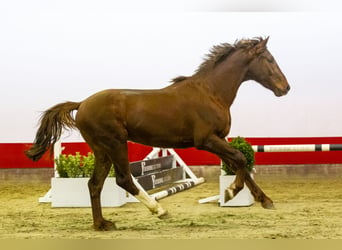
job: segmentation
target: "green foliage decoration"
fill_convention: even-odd
[[[252,147],[244,138],[240,137],[235,137],[237,138],[232,139],[232,141],[228,142],[229,145],[238,150],[245,156],[247,163],[247,168],[248,172],[252,172],[255,160],[255,155],[254,151]],[[231,169],[228,164],[222,161],[222,168],[228,176],[229,175],[235,175],[235,174]]]
[[[69,154],[68,155],[64,154],[60,154],[58,158],[55,159],[56,167],[56,169],[59,175],[59,177],[64,178],[75,178],[90,177],[92,174],[94,170],[95,164],[95,158],[94,154],[89,152],[87,156],[83,156],[78,152],[76,152],[75,155]],[[115,177],[115,173],[113,165],[108,176],[111,177]]]

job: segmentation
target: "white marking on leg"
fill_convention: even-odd
[[[225,193],[224,200],[226,202],[234,198],[234,191],[236,188],[236,186],[234,182],[231,185],[225,189]]]
[[[152,198],[143,190],[140,190],[139,188],[139,193],[135,197],[147,207],[152,213],[153,214],[157,214],[157,215],[159,218],[164,216],[167,214],[167,210],[164,209],[156,200]]]
[[[230,200],[234,197],[233,190],[231,188],[227,188],[225,189],[224,202],[226,202]]]

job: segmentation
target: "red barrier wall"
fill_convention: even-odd
[[[53,158],[50,153],[46,153],[39,161],[35,162],[32,161],[25,156],[24,153],[25,150],[29,149],[32,144],[28,143],[0,143],[0,168],[48,168],[53,167]]]
[[[262,165],[298,164],[342,164],[342,151],[333,151],[329,152],[308,152],[256,153],[256,165]],[[47,153],[37,162],[33,162],[26,158],[23,151],[29,148],[31,144],[27,143],[0,143],[0,168],[49,168],[53,167],[53,160]],[[342,137],[304,137],[300,138],[296,137],[294,138],[245,138],[253,145],[271,145],[304,144],[342,144]],[[188,165],[219,165],[220,161],[217,156],[207,152],[198,150],[194,148],[187,149],[176,149],[176,151]],[[153,148],[134,143],[129,143],[129,161],[135,161],[143,159]],[[65,147],[63,153],[68,154],[73,154],[78,151],[82,154],[87,154],[90,150],[86,143],[63,143],[62,146]]]

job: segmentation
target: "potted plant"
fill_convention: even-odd
[[[88,182],[95,165],[95,157],[93,153],[88,153],[88,156],[83,156],[78,152],[74,155],[68,155],[62,154],[57,158],[55,160],[56,165],[57,177],[52,178],[51,183],[51,197],[52,207],[91,207],[88,185]],[[101,195],[101,203],[103,207],[116,207],[121,206],[126,203],[126,191],[121,188],[116,184],[114,168],[113,166],[110,171],[109,176],[105,181]]]
[[[222,162],[222,167],[220,179],[220,206],[249,206],[254,204],[254,198],[246,185],[244,187],[234,198],[224,203],[224,197],[225,189],[231,185],[234,181],[236,177],[234,173],[226,162]],[[247,169],[253,178],[253,173],[253,168],[255,160],[254,151],[252,147],[245,139],[241,137],[233,138],[229,143],[228,141],[229,145],[243,153],[246,159],[247,163]]]

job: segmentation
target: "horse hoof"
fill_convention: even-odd
[[[162,219],[167,217],[168,213],[168,211],[164,209],[161,205],[157,203],[157,204],[156,208],[152,209],[149,210],[152,212],[152,215],[156,214],[158,218]]]
[[[266,202],[262,202],[262,207],[266,209],[276,210],[274,209],[276,209],[273,203],[274,202],[268,201],[264,201]]]
[[[156,214],[159,219],[163,219],[167,218],[168,214],[168,211],[163,208],[160,206],[159,207],[157,211],[153,211],[152,214]]]
[[[229,188],[228,188],[226,189],[225,190],[224,197],[224,201],[225,203],[232,199],[234,197],[233,190]]]
[[[158,214],[157,217],[160,219],[165,219],[169,217],[168,211],[166,210],[164,210],[164,211]]]
[[[115,230],[116,228],[115,224],[114,223],[110,221],[105,220],[101,222],[101,223],[94,225],[94,229],[97,231],[106,231]]]

